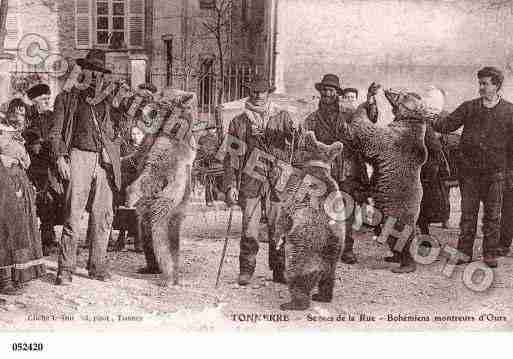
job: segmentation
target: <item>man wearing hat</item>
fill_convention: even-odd
[[[92,80],[87,89],[72,88],[59,94],[55,101],[55,121],[50,134],[52,159],[55,161],[60,178],[67,185],[66,212],[62,234],[59,244],[59,263],[56,284],[63,285],[70,283],[76,264],[76,256],[80,230],[81,217],[90,198],[90,215],[88,229],[90,243],[88,269],[90,278],[105,281],[111,277],[107,270],[106,258],[108,241],[113,219],[113,192],[119,191],[121,183],[119,143],[116,138],[112,107],[108,98],[94,105],[89,104],[86,99],[95,97],[96,81],[106,74],[111,73],[105,66],[105,53],[100,49],[89,50],[87,57],[76,61],[83,71],[92,71]]]
[[[345,109],[340,105],[340,97],[344,92],[340,86],[339,76],[332,74],[325,74],[321,81],[315,84],[315,88],[320,94],[320,99],[318,109],[307,117],[303,125],[304,129],[313,131],[319,141],[329,145],[338,140],[339,136],[339,130],[343,122],[349,120],[355,110]],[[369,181],[364,162],[360,155],[354,153],[344,146],[343,153],[336,158],[333,165],[332,174],[339,185],[340,189],[352,195],[356,202],[362,203],[366,201],[365,190]],[[347,264],[355,264],[357,259],[353,251],[354,240],[352,235],[353,217],[346,219],[345,241],[345,245],[341,260]],[[376,89],[372,85],[369,89],[368,97],[369,101],[375,93]],[[369,118],[374,119],[376,116],[369,113]],[[373,105],[375,102],[368,101],[368,104]]]
[[[31,158],[31,165],[28,171],[29,176],[36,187],[38,193],[36,201],[37,210],[41,223],[40,228],[44,256],[51,254],[52,249],[57,246],[56,237],[54,226],[58,224],[59,220],[58,215],[62,206],[62,199],[59,195],[58,189],[51,185],[48,174],[51,167],[49,134],[54,121],[54,116],[49,104],[51,92],[49,86],[45,84],[36,84],[27,90],[27,96],[32,105],[27,112],[27,129],[24,134],[26,142],[26,146]]]
[[[266,163],[267,168],[263,170],[255,169],[260,178],[251,175],[245,170],[252,153],[257,150],[270,154],[273,159],[289,162],[293,132],[292,120],[287,112],[276,109],[269,100],[269,95],[273,90],[266,80],[257,78],[249,84],[250,96],[246,102],[244,111],[232,119],[229,126],[228,135],[233,137],[245,144],[246,148],[244,154],[232,159],[232,155],[228,152],[224,158],[224,183],[226,191],[226,200],[229,205],[239,204],[242,211],[242,232],[240,246],[239,264],[240,270],[238,281],[239,285],[249,285],[256,266],[256,258],[259,248],[258,238],[262,209],[266,209],[268,220],[269,255],[269,265],[273,272],[273,281],[285,283],[284,273],[285,265],[283,247],[278,250],[273,240],[274,236],[274,227],[280,208],[280,202],[273,188],[272,169],[274,163],[262,158],[258,160]]]
[[[484,207],[483,226],[483,262],[492,268],[498,267],[497,258],[506,251],[500,246],[509,244],[505,242],[500,244],[501,211],[506,170],[510,161],[509,152],[513,135],[513,105],[501,97],[500,92],[504,79],[502,71],[494,67],[485,67],[477,72],[480,97],[463,103],[452,113],[433,121],[433,128],[442,133],[449,133],[463,127],[460,145],[462,155],[458,168],[459,181],[461,194],[461,209],[460,234],[458,242],[458,251],[466,256],[459,260],[458,264],[464,264],[472,261],[479,209],[481,201]]]

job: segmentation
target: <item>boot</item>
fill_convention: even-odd
[[[497,268],[498,266],[498,262],[496,256],[492,255],[485,255],[483,259],[484,262],[488,267],[493,268]]]
[[[159,268],[157,267],[152,267],[146,266],[138,269],[137,272],[139,274],[160,274],[161,272]]]
[[[352,250],[344,251],[341,257],[341,261],[346,264],[352,265],[357,263],[357,259],[356,256]]]
[[[280,305],[280,310],[307,310],[310,306],[310,295],[306,289],[305,282],[305,278],[297,278],[291,281],[289,289],[291,297],[291,301]]]
[[[19,295],[23,294],[24,290],[24,288],[20,286],[15,286],[12,281],[8,281],[7,283],[3,284],[0,288],[0,294],[5,295],[12,296]]]
[[[252,278],[252,274],[248,273],[240,273],[238,279],[238,284],[241,286],[246,286],[250,284]]]
[[[391,251],[393,252],[392,256],[388,256],[384,258],[384,261],[388,263],[400,263],[400,252],[395,251]]]
[[[286,284],[287,284],[287,281],[283,270],[273,270],[273,282],[277,283]]]
[[[416,269],[416,264],[409,252],[409,246],[406,246],[406,247],[401,254],[400,257],[401,258],[400,265],[398,268],[393,268],[391,272],[399,274],[406,273],[410,273],[415,271]]]
[[[312,300],[319,302],[327,303],[331,302],[333,298],[334,282],[334,278],[330,278],[325,274],[322,275],[325,277],[320,279],[318,286],[318,292],[312,295]],[[317,275],[321,276],[320,274]]]
[[[56,276],[55,284],[60,286],[64,286],[69,285],[72,283],[72,275],[71,273],[67,271],[63,271],[63,272],[58,273],[57,278]]]

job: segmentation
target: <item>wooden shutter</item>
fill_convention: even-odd
[[[141,48],[144,46],[145,34],[145,0],[127,0],[128,6],[128,13],[127,11],[128,19],[127,23],[128,29],[128,46],[132,48]]]
[[[92,20],[93,16],[92,9],[92,0],[75,0],[75,32],[76,46],[78,49],[82,49],[91,48],[92,32]]]
[[[204,9],[208,10],[209,9],[213,9],[215,6],[215,0],[199,0],[199,5],[200,9]]]
[[[21,38],[21,29],[19,28],[20,22],[18,18],[18,14],[19,10],[18,5],[18,0],[10,0],[7,13],[6,24],[6,28],[7,32],[6,34],[4,47],[10,49],[14,49],[18,47],[18,43]]]

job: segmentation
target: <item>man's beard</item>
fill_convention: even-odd
[[[336,103],[338,103],[338,98],[335,96],[321,96],[320,103],[321,104],[328,105],[332,105]]]

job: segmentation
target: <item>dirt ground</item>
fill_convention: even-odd
[[[0,296],[0,329],[5,331],[30,330],[92,330],[108,331],[131,330],[202,331],[345,330],[392,329],[396,330],[457,329],[513,329],[513,258],[500,258],[491,288],[482,292],[475,292],[466,287],[462,279],[464,267],[456,267],[450,278],[443,274],[444,260],[438,260],[430,265],[420,265],[415,273],[399,275],[390,272],[391,265],[385,263],[382,258],[389,254],[388,248],[375,242],[369,229],[357,232],[355,249],[359,262],[353,266],[339,263],[334,301],[329,304],[313,303],[312,308],[305,312],[281,312],[278,306],[289,298],[287,287],[271,282],[271,273],[266,266],[267,244],[261,243],[256,272],[252,284],[247,287],[239,287],[236,283],[238,271],[238,240],[240,233],[240,211],[235,212],[233,232],[229,238],[229,246],[219,287],[215,289],[215,278],[224,241],[229,211],[220,204],[213,208],[205,207],[198,197],[189,210],[182,237],[182,282],[180,286],[169,288],[158,287],[157,276],[136,274],[136,270],[144,265],[144,255],[133,252],[133,245],[129,243],[125,251],[108,253],[113,279],[106,283],[88,279],[84,268],[88,252],[82,248],[79,258],[80,270],[69,287],[58,287],[53,284],[57,266],[55,257],[47,257],[48,273],[44,278],[31,282],[23,295],[15,297]],[[454,188],[451,193],[452,211],[449,230],[433,225],[432,232],[442,245],[456,244],[459,215],[459,192]],[[480,254],[480,237],[474,255]]]

